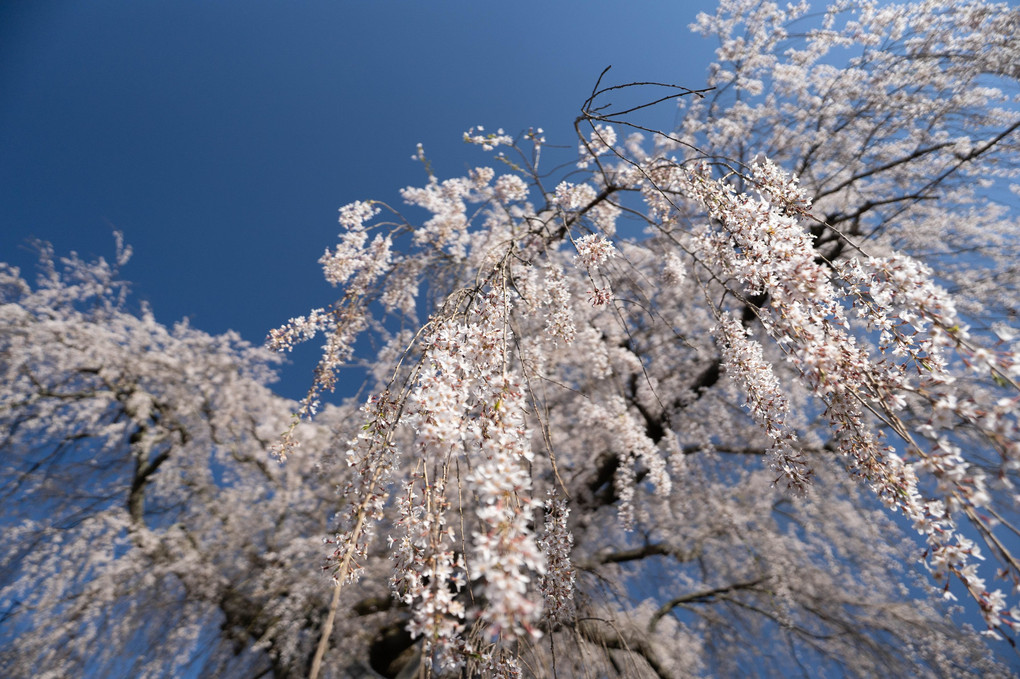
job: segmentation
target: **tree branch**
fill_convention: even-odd
[[[673,599],[662,606],[652,617],[648,626],[649,632],[654,632],[659,621],[676,607],[693,603],[704,603],[709,602],[722,595],[741,590],[753,589],[767,581],[768,577],[761,577],[756,579],[701,591],[681,596]]]
[[[577,621],[577,628],[581,636],[587,641],[607,649],[622,650],[639,656],[645,661],[655,674],[663,679],[673,679],[674,675],[663,664],[656,651],[646,638],[637,634],[624,634],[609,621],[597,618],[586,618]],[[603,630],[605,626],[609,626],[613,629],[609,631]]]

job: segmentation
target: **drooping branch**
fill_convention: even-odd
[[[700,550],[683,550],[664,542],[650,543],[633,549],[612,551],[606,550],[601,551],[589,558],[577,563],[577,567],[583,570],[593,570],[602,565],[627,563],[657,556],[668,556],[680,562],[688,562],[702,554]]]
[[[699,591],[677,597],[662,605],[650,619],[648,627],[650,632],[654,632],[660,620],[674,609],[680,606],[692,604],[707,603],[715,600],[721,596],[734,592],[746,590],[756,590],[769,580],[766,576],[755,579]]]

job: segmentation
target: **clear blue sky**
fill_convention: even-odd
[[[715,45],[686,30],[698,11],[714,6],[711,1],[571,2],[278,1],[8,0],[0,4],[0,259],[30,268],[35,258],[23,245],[32,237],[52,242],[59,253],[112,256],[114,228],[122,231],[136,253],[122,274],[165,324],[188,315],[194,326],[213,333],[233,328],[255,343],[288,318],[333,300],[315,261],[335,241],[337,208],[352,200],[377,198],[399,205],[398,188],[424,181],[422,167],[409,159],[421,141],[440,175],[459,174],[485,159],[461,141],[462,131],[479,124],[512,132],[543,126],[549,143],[575,144],[571,123],[603,67],[613,64],[612,81],[659,80],[700,87]],[[300,353],[281,386],[286,395],[299,396],[310,380],[310,367]],[[661,125],[672,125],[671,109],[665,108]]]

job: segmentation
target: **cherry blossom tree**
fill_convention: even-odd
[[[210,336],[182,323],[170,328],[157,323],[148,309],[130,313],[125,287],[115,274],[130,252],[120,248],[116,265],[67,258],[59,262],[44,248],[38,284],[32,287],[9,265],[0,266],[0,449],[3,513],[0,559],[0,674],[6,677],[142,676],[303,676],[329,600],[316,567],[329,514],[339,506],[333,492],[316,471],[313,459],[295,455],[286,467],[274,463],[267,451],[286,423],[291,404],[270,392],[272,354],[244,343],[236,335]],[[312,450],[329,446],[329,412],[317,425],[302,425],[295,434]]]
[[[474,127],[464,140],[494,154],[495,167],[480,166],[461,178],[439,179],[419,147],[429,182],[401,194],[423,216],[407,216],[376,200],[342,208],[340,242],[320,259],[327,279],[343,290],[338,302],[293,320],[270,336],[275,350],[324,332],[325,351],[301,415],[310,415],[365,331],[383,341],[361,430],[341,456],[352,471],[332,557],[336,611],[377,573],[377,558],[389,558],[390,589],[406,610],[406,629],[418,642],[421,674],[574,675],[596,664],[595,675],[771,673],[829,664],[850,675],[987,672],[960,636],[929,637],[938,614],[923,597],[903,599],[904,570],[920,562],[943,599],[968,599],[983,613],[988,635],[1010,640],[1020,618],[1010,591],[1020,583],[1020,566],[1009,547],[1016,537],[1018,359],[1015,349],[1017,218],[1006,200],[1016,191],[1018,10],[986,2],[885,4],[841,1],[814,15],[807,4],[722,0],[715,15],[700,14],[692,29],[718,40],[717,60],[702,91],[649,82],[596,87],[577,122],[581,157],[568,177],[540,170],[541,129],[517,137]],[[660,133],[637,122],[651,106],[680,101],[679,127]],[[904,547],[897,525],[916,529],[918,541]],[[332,642],[324,634],[312,673]]]
[[[269,333],[270,350],[325,336],[309,396],[296,405],[271,394],[271,356],[230,336],[214,337],[130,311],[113,266],[45,256],[36,287],[7,266],[0,284],[0,418],[5,516],[0,561],[0,669],[14,676],[118,675],[327,676],[1004,676],[986,643],[1007,646],[1019,624],[1016,513],[1018,362],[1016,347],[1018,219],[1010,203],[1016,193],[1020,11],[988,2],[884,4],[842,1],[822,10],[747,0],[722,0],[716,13],[697,17],[693,30],[715,39],[717,60],[702,88],[599,80],[576,123],[580,152],[568,171],[545,170],[543,133],[466,132],[487,161],[463,177],[439,178],[419,146],[427,181],[401,191],[407,214],[379,201],[357,201],[340,209],[341,235],[319,262],[339,297]],[[367,400],[324,406],[341,366],[368,360]],[[948,617],[953,599],[982,612],[986,638]],[[650,112],[679,103],[678,126],[662,132],[644,123]]]

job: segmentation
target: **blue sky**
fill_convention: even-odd
[[[686,30],[698,11],[712,8],[713,2],[483,2],[449,1],[323,2],[89,0],[85,2],[10,0],[0,4],[0,259],[30,268],[35,256],[24,246],[32,237],[52,242],[59,254],[74,250],[85,256],[112,256],[114,228],[123,232],[136,253],[122,274],[165,324],[187,316],[195,327],[215,333],[234,328],[250,341],[262,342],[268,329],[333,299],[315,260],[335,241],[337,208],[353,200],[375,198],[399,204],[398,188],[424,182],[423,169],[409,158],[421,141],[440,176],[454,175],[485,161],[480,152],[461,143],[461,133],[473,124],[515,132],[543,126],[550,144],[574,144],[572,123],[601,70],[612,63],[612,81],[659,80],[700,88],[715,45]],[[303,395],[317,348],[310,346],[284,374],[281,390],[289,396]],[[662,108],[662,127],[673,124],[672,109]]]

